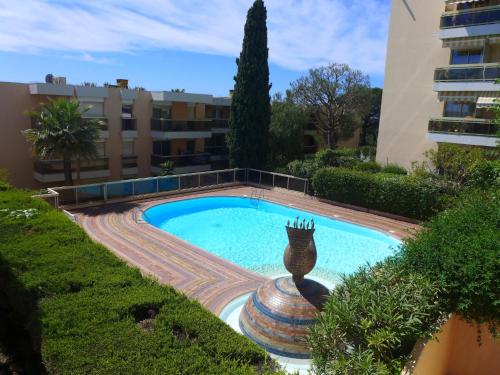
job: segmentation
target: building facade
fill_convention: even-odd
[[[62,160],[52,159],[40,160],[33,156],[30,145],[21,131],[31,128],[31,121],[25,112],[37,108],[51,98],[73,98],[91,107],[84,117],[98,118],[105,124],[102,128],[98,144],[99,158],[80,162],[80,180],[76,181],[76,161],[74,167],[75,183],[89,183],[97,181],[147,177],[160,173],[160,164],[170,159],[175,166],[174,173],[187,173],[226,168],[228,164],[228,154],[224,136],[229,130],[228,123],[231,99],[227,97],[215,97],[208,95],[161,91],[155,92],[128,89],[126,81],[120,80],[117,85],[102,87],[91,85],[67,85],[64,78],[56,77],[53,82],[28,84],[0,82],[0,128],[2,132],[0,139],[0,168],[8,169],[13,185],[34,188],[61,185],[64,181]]]
[[[377,151],[377,161],[382,164],[395,163],[408,167],[415,161],[423,161],[425,151],[436,148],[443,143],[488,147],[495,147],[497,138],[492,107],[495,100],[500,98],[500,85],[494,83],[500,78],[500,0],[392,0],[392,5],[385,77]]]

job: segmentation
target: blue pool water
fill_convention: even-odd
[[[267,275],[275,275],[287,272],[283,265],[283,253],[288,242],[285,227],[288,220],[293,221],[297,216],[307,220],[314,219],[316,230],[314,235],[319,259],[312,274],[336,283],[340,274],[348,274],[353,272],[360,266],[368,263],[372,264],[393,254],[401,242],[392,237],[374,230],[289,207],[256,199],[235,197],[206,197],[185,200],[157,205],[146,210],[143,216],[147,222],[190,243],[239,265],[244,268]]]

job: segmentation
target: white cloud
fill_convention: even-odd
[[[136,52],[159,48],[233,56],[238,56],[241,46],[246,10],[252,5],[253,0],[215,0],[211,1],[191,0],[27,0],[18,1],[0,0],[0,50],[30,53],[37,51],[63,51],[73,57],[78,57],[86,61],[105,63],[110,60],[94,57],[95,53]],[[270,56],[271,61],[283,67],[294,70],[302,70],[332,62],[343,62],[372,74],[382,74],[384,69],[389,7],[388,0],[347,1],[343,0],[267,0]]]

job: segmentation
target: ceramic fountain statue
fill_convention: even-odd
[[[250,296],[240,314],[239,323],[243,334],[273,354],[300,359],[309,359],[310,355],[306,340],[308,330],[321,310],[328,294],[328,289],[320,283],[303,277],[311,272],[315,265],[317,256],[313,235],[315,230],[313,219],[309,222],[296,218],[292,225],[288,222],[286,228],[289,241],[284,254],[284,262],[286,269],[293,275],[267,281]]]

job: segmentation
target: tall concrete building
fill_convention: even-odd
[[[50,98],[75,98],[82,104],[92,106],[85,116],[102,120],[105,125],[101,129],[98,145],[99,158],[81,162],[79,183],[89,183],[97,181],[147,177],[158,173],[160,164],[167,160],[173,161],[176,173],[186,173],[227,168],[228,162],[225,135],[229,130],[228,126],[231,98],[208,95],[165,91],[151,92],[138,89],[128,89],[126,81],[120,79],[116,86],[98,87],[92,84],[82,85],[68,85],[63,77],[57,77],[49,82],[31,84],[0,82],[0,167],[8,170],[13,183],[18,186],[34,188],[60,185],[64,181],[62,161],[55,158],[40,160],[35,157],[22,131],[31,127],[31,122],[25,111],[37,109],[42,102],[47,103]]]
[[[500,76],[500,0],[392,0],[385,79],[377,151],[377,161],[381,163],[396,163],[410,168],[412,162],[424,160],[423,153],[443,143],[492,147],[496,144],[496,130],[492,122],[494,114],[491,108],[495,100],[500,97],[500,86],[494,83]]]

